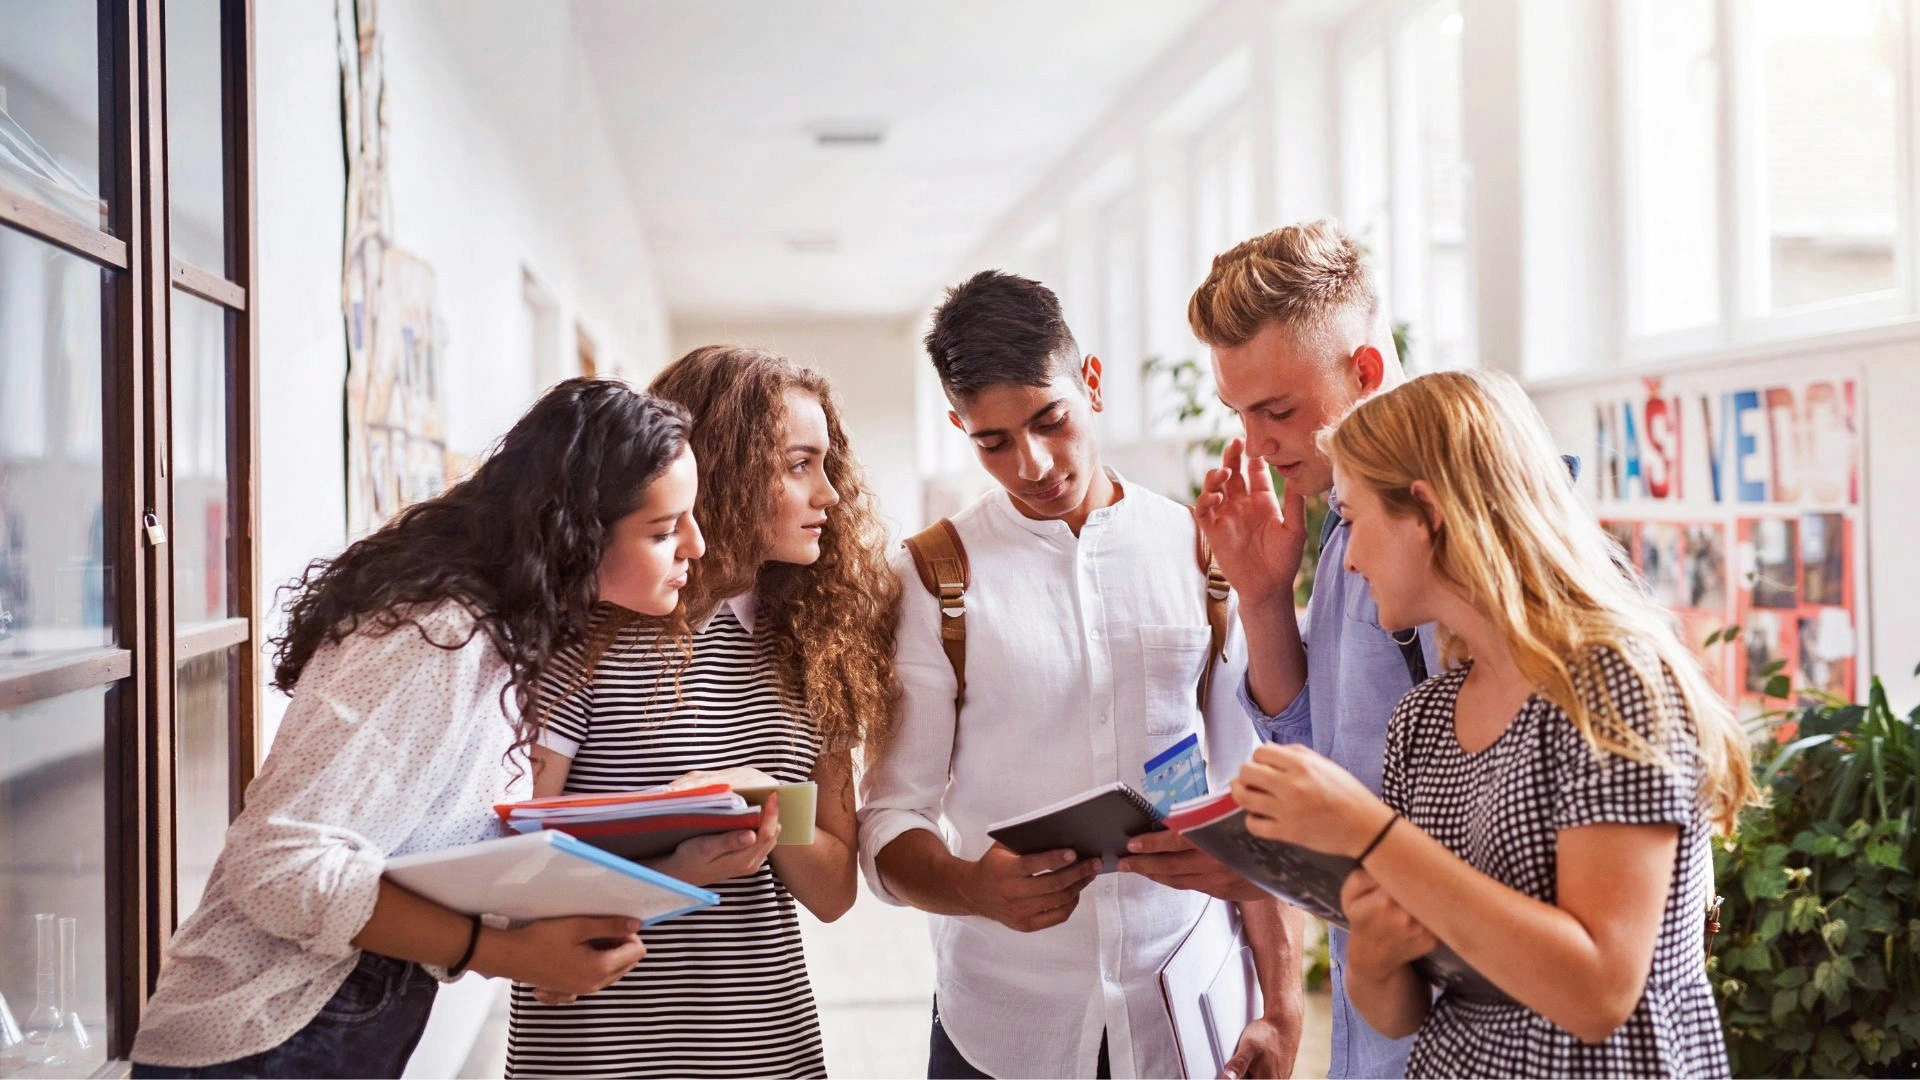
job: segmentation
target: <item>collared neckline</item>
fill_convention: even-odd
[[[755,620],[757,612],[757,602],[753,592],[749,591],[724,600],[721,605],[717,605],[695,632],[703,633],[708,629],[722,606],[730,608],[741,625],[750,635],[755,633]]]
[[[1024,530],[1037,536],[1074,540],[1074,534],[1066,522],[1060,519],[1035,519],[1021,512],[1010,492],[996,485],[996,496],[994,503],[1004,515]],[[1102,524],[1113,517],[1131,502],[1126,496],[1128,483],[1117,470],[1105,465],[1104,470],[1120,495],[1110,505],[1091,511],[1085,525]]]

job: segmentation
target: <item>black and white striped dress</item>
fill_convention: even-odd
[[[508,1076],[586,1075],[616,1077],[825,1076],[823,1048],[793,897],[767,862],[751,875],[707,886],[723,898],[718,905],[643,930],[647,957],[617,984],[567,1005],[543,1006],[523,983],[512,988]],[[549,721],[548,744],[559,753],[573,750],[566,793],[620,792],[671,782],[690,770],[752,766],[785,783],[810,779],[820,743],[802,711],[782,700],[771,662],[750,631],[752,607],[740,600],[723,604],[695,639],[693,658],[681,676],[677,703],[671,661],[651,649],[652,631],[627,628],[596,667],[590,686],[562,701]]]
[[[1563,710],[1534,694],[1490,747],[1469,754],[1455,734],[1454,709],[1470,665],[1427,680],[1402,699],[1389,724],[1382,797],[1389,805],[1475,868],[1540,901],[1556,903],[1558,831],[1597,823],[1668,824],[1680,827],[1673,875],[1643,996],[1623,1025],[1602,1043],[1588,1044],[1524,1005],[1467,1000],[1449,991],[1437,999],[1418,1033],[1407,1069],[1407,1076],[1722,1077],[1729,1075],[1724,1032],[1704,964],[1704,912],[1714,884],[1708,825],[1698,797],[1701,769],[1693,728],[1669,682],[1664,700],[1650,696],[1618,652],[1603,648],[1595,654],[1607,690],[1629,726],[1667,753],[1673,768],[1593,752]]]

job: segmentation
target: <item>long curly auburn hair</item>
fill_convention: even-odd
[[[274,638],[274,686],[291,694],[318,649],[364,628],[379,636],[410,624],[441,648],[457,649],[469,642],[435,642],[417,619],[447,600],[461,603],[509,664],[510,678],[500,704],[516,722],[516,751],[532,745],[544,723],[544,710],[535,707],[539,684],[562,652],[583,643],[595,616],[601,555],[611,526],[643,505],[648,486],[676,460],[688,444],[689,420],[683,408],[612,380],[575,378],[552,387],[511,429],[471,477],[408,509],[331,560],[314,560],[299,578],[282,588],[288,620],[284,634]],[[684,632],[685,620],[671,617],[666,625]]]
[[[858,747],[869,757],[883,745],[890,730],[895,695],[893,614],[899,585],[885,558],[886,531],[867,483],[851,451],[832,389],[822,375],[763,349],[716,345],[698,348],[665,368],[650,385],[650,392],[684,407],[694,419],[692,442],[700,470],[696,516],[709,544],[704,557],[693,565],[683,597],[689,622],[697,626],[725,599],[752,590],[757,598],[756,630],[769,649],[785,691],[804,705],[818,734],[830,752]],[[781,487],[782,440],[788,390],[816,397],[825,413],[830,441],[822,467],[840,497],[823,528],[818,561],[804,566],[768,561],[765,529]]]

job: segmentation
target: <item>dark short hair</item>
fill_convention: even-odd
[[[944,390],[951,399],[963,400],[995,385],[1046,387],[1062,366],[1079,379],[1079,349],[1054,292],[1035,280],[996,270],[986,270],[949,289],[943,302],[936,310],[924,343]]]

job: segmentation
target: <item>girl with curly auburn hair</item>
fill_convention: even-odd
[[[859,748],[871,755],[884,743],[892,717],[893,607],[899,585],[886,560],[886,529],[860,467],[852,455],[831,388],[824,376],[763,350],[710,345],[689,354],[657,375],[649,391],[685,407],[696,419],[694,447],[726,464],[702,469],[698,519],[715,540],[706,557],[692,569],[685,598],[690,620],[702,620],[727,598],[751,591],[758,600],[767,642],[786,687],[802,696],[813,725],[829,749]],[[825,428],[824,456],[799,454],[783,423],[817,409]],[[830,512],[810,513],[782,497],[811,476],[823,477],[837,499]]]
[[[610,381],[574,379],[552,388],[518,422],[471,478],[406,511],[330,560],[316,560],[292,586],[286,631],[276,639],[276,684],[292,698],[268,756],[227,836],[200,906],[176,933],[133,1049],[133,1076],[399,1075],[427,1022],[437,983],[469,969],[524,981],[552,993],[589,993],[618,980],[644,955],[637,919],[560,917],[500,930],[404,890],[382,876],[389,858],[483,841],[501,834],[493,804],[525,798],[531,783],[524,752],[542,725],[537,696],[559,653],[585,640],[596,610],[633,610],[672,622],[691,563],[704,548],[692,514],[698,476],[683,408]]]
[[[722,904],[649,929],[649,946],[673,961],[638,969],[583,1010],[522,985],[515,988],[508,1056],[509,1075],[684,1076],[694,1046],[703,1076],[824,1076],[821,1038],[800,940],[795,899],[826,922],[849,909],[857,892],[853,755],[876,751],[887,735],[893,703],[893,616],[899,586],[885,559],[885,529],[850,449],[831,388],[820,375],[763,350],[715,345],[695,350],[663,370],[649,389],[692,414],[701,488],[696,512],[711,547],[690,573],[684,603],[694,634],[690,656],[651,646],[647,621],[631,620],[577,653],[579,670],[567,676],[536,754],[536,794],[615,792],[655,786],[726,782],[736,787],[815,782],[814,836],[809,844],[778,846],[777,798],[770,799],[758,830],[691,838],[653,866],[721,894]]]

